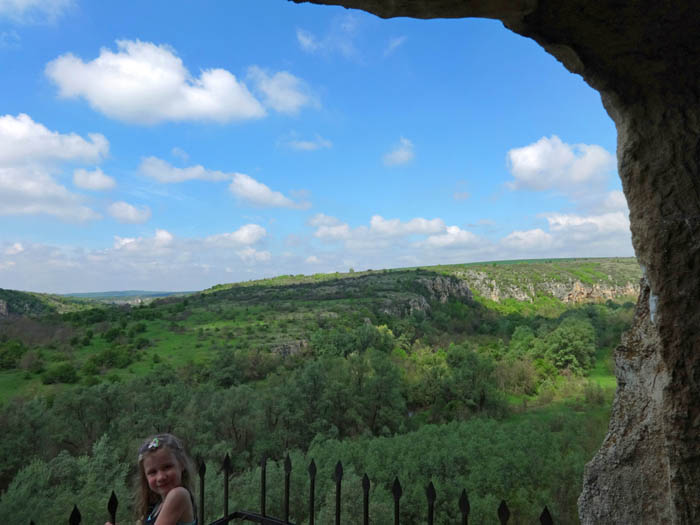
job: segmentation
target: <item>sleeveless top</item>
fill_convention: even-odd
[[[153,507],[148,516],[144,522],[144,525],[154,525],[158,516],[162,502]],[[177,525],[198,525],[198,522],[196,514],[196,508],[194,498],[190,492],[190,497],[192,504],[192,508],[194,519],[194,521],[188,522],[177,522]]]

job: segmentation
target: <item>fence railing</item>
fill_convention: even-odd
[[[232,472],[231,457],[227,454],[222,465],[224,495],[223,496],[223,516],[209,525],[223,525],[235,520],[251,521],[265,525],[295,525],[289,521],[290,484],[292,464],[288,454],[284,461],[283,519],[266,515],[267,487],[266,473],[267,463],[266,457],[261,460],[260,491],[259,512],[241,510],[229,513],[229,480]],[[341,502],[343,471],[342,463],[338,460],[332,476],[335,486],[335,525],[341,525]],[[309,500],[309,525],[315,525],[315,483],[317,468],[313,458],[308,468],[310,485]],[[204,525],[205,498],[204,500],[206,467],[203,461],[199,461],[199,485],[198,524]],[[427,507],[426,518],[428,525],[433,525],[437,492],[431,480],[425,489]],[[400,502],[403,491],[399,480],[396,476],[391,489],[394,505],[394,525],[400,525]],[[369,525],[369,497],[371,482],[366,472],[362,477],[363,507],[363,525]],[[456,504],[459,510],[462,525],[469,525],[470,504],[466,490],[463,490]],[[113,491],[107,503],[107,514],[111,523],[117,523],[118,499]],[[501,525],[507,524],[510,518],[510,511],[505,500],[502,500],[495,513]],[[80,525],[82,518],[78,506],[75,505],[68,521],[69,525]],[[540,525],[553,525],[553,519],[546,505],[539,517]],[[35,525],[33,520],[29,525]]]

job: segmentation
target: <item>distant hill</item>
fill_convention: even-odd
[[[33,316],[37,316],[55,313],[64,313],[81,310],[92,306],[86,301],[75,298],[66,297],[50,294],[44,294],[32,292],[25,292],[0,288],[0,318],[14,315]]]
[[[63,294],[62,296],[83,299],[87,299],[103,303],[122,304],[138,304],[142,302],[147,302],[154,299],[176,296],[185,296],[196,292],[179,292],[157,291],[129,290],[125,291],[113,291]]]

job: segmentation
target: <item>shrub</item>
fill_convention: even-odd
[[[72,363],[64,362],[52,366],[44,372],[42,379],[43,384],[49,384],[62,383],[73,384],[78,381],[78,375],[76,370]]]

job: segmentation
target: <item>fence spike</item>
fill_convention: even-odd
[[[468,525],[468,518],[470,511],[470,505],[468,497],[465,489],[463,489],[459,501],[459,508],[462,515],[462,525]]]
[[[81,522],[81,514],[79,510],[78,509],[77,505],[74,505],[74,507],[69,519],[69,525],[79,525]]]
[[[369,501],[370,481],[368,475],[365,473],[362,480],[363,496],[363,525],[369,525]]]
[[[426,495],[428,502],[428,525],[433,525],[434,517],[434,505],[436,498],[436,491],[432,479],[426,488]]]
[[[229,453],[226,453],[225,457],[222,464],[221,470],[223,471],[224,477],[223,481],[224,485],[223,490],[223,500],[224,516],[228,516],[229,512],[229,480],[232,469],[231,461]]]
[[[310,518],[309,525],[314,525],[315,503],[315,481],[317,470],[315,462],[313,458],[312,459],[308,469],[310,480],[310,486],[309,509],[309,514]]]
[[[205,483],[206,465],[203,459],[200,457],[198,460],[198,471],[200,482],[200,503],[198,511],[199,511],[199,522],[204,524],[204,495]]]
[[[498,516],[501,523],[503,525],[507,524],[510,516],[510,511],[505,501],[506,500],[502,500],[499,506],[498,511]]]
[[[545,506],[539,518],[540,522],[541,525],[553,525],[553,520],[547,506]]]
[[[261,491],[260,500],[261,514],[264,518],[266,515],[266,458],[264,455],[261,460]]]
[[[284,497],[284,519],[285,523],[289,523],[289,510],[290,488],[290,478],[291,474],[292,466],[289,454],[287,454],[284,463],[285,478]]]
[[[116,521],[116,513],[118,506],[118,500],[114,491],[112,492],[107,505],[108,513],[110,517],[110,522],[114,524]]]
[[[394,499],[394,521],[395,525],[399,525],[400,519],[400,499],[402,495],[402,489],[398,477],[396,477],[392,486],[392,492]]]
[[[341,461],[339,460],[336,465],[333,477],[336,484],[336,496],[335,519],[335,525],[340,525],[341,507],[341,485],[343,474],[343,469]]]

